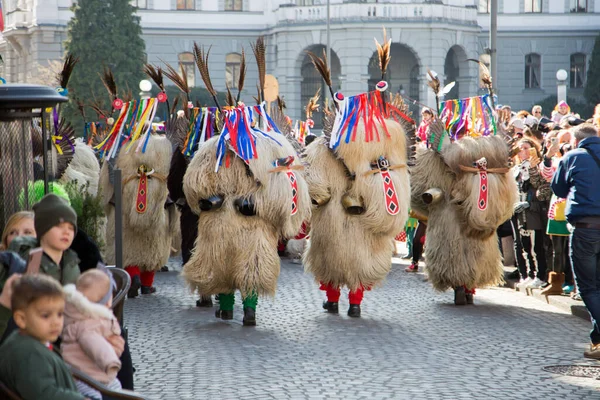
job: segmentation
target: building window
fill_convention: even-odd
[[[296,5],[299,6],[310,6],[315,5],[315,1],[313,0],[296,0]]]
[[[225,11],[243,11],[243,0],[225,0]]]
[[[177,10],[195,10],[195,0],[177,0]]]
[[[147,7],[147,0],[132,0],[130,1],[132,6],[139,9],[146,9]]]
[[[478,3],[478,12],[481,13],[490,13],[491,1],[492,0],[479,0]]]
[[[182,66],[186,76],[189,87],[195,87],[195,63],[193,54],[189,52],[179,53],[178,58],[180,66]]]
[[[587,0],[570,0],[570,12],[573,13],[586,13],[587,11]]]
[[[238,83],[240,74],[241,60],[241,55],[236,53],[230,53],[226,55],[226,69],[225,73],[226,79],[226,84],[228,88],[234,89],[238,89]]]
[[[526,13],[541,13],[542,11],[542,0],[525,0],[525,4],[524,11]]]
[[[541,58],[539,54],[532,53],[525,56],[525,88],[540,88],[541,62]]]
[[[579,53],[570,55],[570,88],[583,88],[585,83],[586,71],[586,58],[585,54]]]

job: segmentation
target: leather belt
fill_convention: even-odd
[[[574,224],[575,228],[590,229],[600,230],[600,224],[591,223],[577,222]]]

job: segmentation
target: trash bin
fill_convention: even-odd
[[[48,193],[49,182],[52,178],[52,157],[50,149],[51,139],[54,129],[51,110],[58,104],[68,101],[67,97],[61,95],[53,88],[45,86],[25,84],[0,85],[0,232],[5,225],[7,219],[15,212],[31,208],[29,190],[31,190],[30,184],[37,180],[44,180],[44,193]]]

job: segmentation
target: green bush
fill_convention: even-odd
[[[90,238],[97,244],[100,249],[104,249],[103,229],[105,225],[105,216],[101,196],[99,195],[91,195],[88,190],[88,185],[78,185],[77,182],[70,182],[65,187],[69,195],[71,201],[71,205],[77,214],[78,221],[78,227],[87,233]]]

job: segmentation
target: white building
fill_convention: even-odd
[[[488,0],[331,0],[330,37],[334,86],[348,96],[367,90],[380,80],[373,38],[382,39],[382,26],[386,27],[393,41],[392,59],[387,78],[393,90],[432,106],[434,98],[427,87],[425,76],[427,68],[437,71],[445,81],[456,81],[457,85],[447,98],[466,97],[478,93],[478,66],[466,58],[486,59],[489,30]],[[216,90],[224,90],[227,78],[234,87],[242,46],[251,54],[249,43],[264,34],[269,48],[267,72],[276,76],[291,115],[297,118],[301,116],[303,107],[322,82],[306,56],[307,50],[320,54],[326,45],[326,0],[131,0],[138,7],[149,62],[160,64],[160,58],[172,64],[184,63],[196,85],[202,85],[199,74],[193,67],[191,52],[193,42],[212,47],[210,66]],[[533,103],[556,93],[556,70],[565,68],[570,74],[569,96],[582,96],[588,60],[600,27],[600,0],[498,0],[498,77],[496,85],[502,103],[518,108],[529,108]],[[35,78],[39,66],[63,57],[67,24],[72,15],[70,10],[73,0],[3,0],[6,26],[0,48],[5,63],[2,75],[10,82],[23,82]],[[256,66],[250,61],[244,99],[251,101],[256,79]]]

